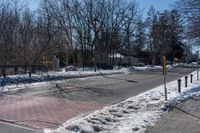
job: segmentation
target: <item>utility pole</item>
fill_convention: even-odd
[[[130,19],[131,18],[127,17],[127,37],[128,51],[128,65],[130,66],[131,65],[130,56],[131,51],[129,50],[131,49],[130,44],[130,21],[129,23]]]
[[[197,80],[199,80],[199,51],[197,51]]]
[[[93,23],[94,21],[94,29],[95,27],[94,32],[95,36],[94,40],[95,38],[94,51],[94,70],[96,73],[97,65],[97,49],[96,51],[97,47],[97,41],[98,43],[97,36],[97,28],[96,30],[97,26],[96,23],[97,25],[97,18],[94,18]]]

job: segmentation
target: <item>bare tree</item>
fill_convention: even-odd
[[[178,0],[175,5],[175,9],[176,9],[180,12],[183,17],[185,21],[185,26],[187,26],[186,32],[188,37],[191,39],[199,40],[200,36],[200,13],[199,15],[200,9],[200,1],[198,0]]]
[[[81,1],[77,0],[60,0],[56,1],[52,0],[43,0],[40,8],[36,14],[27,8],[26,4],[22,4],[23,9],[12,5],[19,5],[18,2],[10,4],[11,3],[3,3],[0,7],[0,29],[1,33],[0,40],[1,62],[3,65],[16,64],[24,66],[42,64],[45,57],[51,59],[55,55],[62,55],[62,53],[66,53],[69,63],[80,65],[81,61],[82,66],[90,64],[97,66],[100,62],[109,64],[114,64],[114,56],[112,56],[116,51],[123,50],[129,51],[129,58],[131,53],[131,49],[133,45],[134,35],[134,26],[137,15],[137,5],[134,1],[128,2],[124,0],[85,0]],[[127,34],[124,34],[125,30]]]
[[[146,21],[147,31],[148,29],[148,34],[149,46],[148,46],[150,51],[151,59],[152,62],[151,62],[153,66],[155,63],[155,49],[157,48],[155,48],[158,38],[156,36],[156,31],[155,29],[157,21],[157,15],[154,7],[150,7],[150,8],[148,12],[148,16]]]

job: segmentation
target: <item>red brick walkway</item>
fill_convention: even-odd
[[[103,105],[88,104],[84,103],[69,101],[54,98],[42,97],[12,96],[1,96],[0,99],[0,120],[5,120],[11,122],[13,122],[20,125],[29,126],[35,128],[55,128],[57,127],[66,121],[66,120],[83,113],[97,109],[103,107]]]

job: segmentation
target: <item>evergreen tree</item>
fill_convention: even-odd
[[[170,57],[172,64],[174,60],[174,58],[176,58],[181,59],[183,55],[184,51],[184,46],[182,42],[181,42],[183,38],[183,30],[181,17],[179,13],[178,14],[177,10],[172,10],[170,13],[170,24],[169,22],[170,30],[170,43],[169,41],[170,49]]]
[[[152,58],[152,64],[157,63],[155,64],[160,64],[160,59],[163,55],[167,56],[167,60],[171,60],[172,64],[175,57],[176,58],[181,59],[183,55],[184,51],[184,46],[182,42],[181,42],[183,38],[183,28],[181,24],[181,18],[179,13],[175,10],[169,11],[165,11],[161,13],[157,12],[155,14],[155,10],[152,9],[154,8],[150,8],[147,19],[147,25],[149,37],[149,44],[148,48],[150,49],[150,53]]]

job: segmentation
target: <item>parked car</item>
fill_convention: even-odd
[[[97,63],[97,66],[98,68],[110,70],[113,69],[113,65],[110,65],[106,63]]]
[[[72,65],[70,65],[66,67],[66,71],[78,71],[78,68]]]
[[[136,61],[138,62],[134,63],[134,66],[144,66],[146,65],[142,62],[140,61]]]
[[[194,65],[197,65],[197,62],[193,62],[190,64]]]

